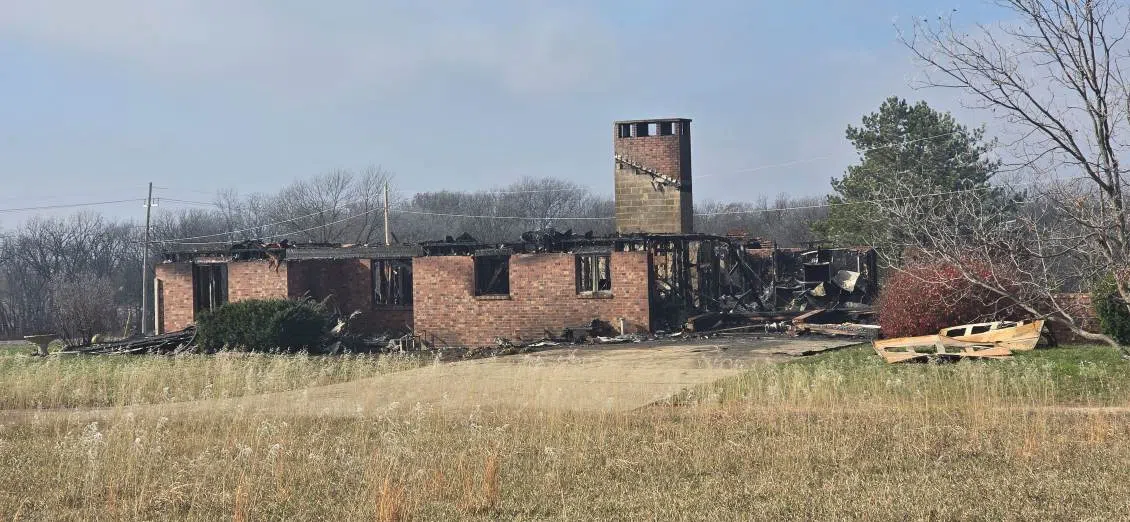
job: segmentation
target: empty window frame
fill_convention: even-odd
[[[636,133],[635,134],[636,137],[646,137],[650,135],[649,131],[651,124],[644,122],[635,124]]]
[[[193,301],[194,313],[212,310],[228,302],[228,280],[227,265],[223,263],[214,263],[212,264],[193,264]]]
[[[619,138],[628,138],[632,137],[631,124],[625,123],[621,123],[617,125],[617,134]]]
[[[576,289],[578,294],[587,294],[611,291],[610,254],[578,254],[576,258]]]
[[[509,295],[510,291],[509,278],[509,256],[503,255],[491,255],[487,256],[474,256],[474,292],[476,296],[503,295]]]
[[[409,257],[404,259],[377,259],[371,261],[373,288],[373,306],[412,306],[412,261]]]

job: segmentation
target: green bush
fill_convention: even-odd
[[[286,351],[305,350],[316,351],[323,346],[332,323],[330,313],[324,306],[313,300],[296,300],[271,299],[267,300],[247,300],[226,304],[202,315],[197,322],[196,340],[202,348],[211,350],[220,349],[225,347],[253,351]]]
[[[1127,309],[1126,304],[1122,301],[1113,277],[1108,277],[1096,286],[1092,294],[1092,299],[1103,333],[1110,336],[1121,345],[1130,345],[1130,313]]]

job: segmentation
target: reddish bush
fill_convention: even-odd
[[[955,267],[947,265],[918,265],[896,271],[885,281],[878,301],[879,321],[884,337],[897,337],[934,334],[945,327],[976,322],[987,319],[996,314],[989,297],[963,278]]]

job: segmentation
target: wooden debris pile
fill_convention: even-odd
[[[1026,351],[1035,349],[1041,338],[1044,324],[1043,320],[1017,322],[1003,321],[956,326],[943,329],[937,334],[933,335],[877,340],[873,342],[874,349],[887,363],[920,362],[947,362],[965,359],[997,359],[1010,358],[1014,351]]]
[[[116,354],[121,355],[150,354],[172,355],[176,354],[196,351],[195,338],[195,326],[191,326],[180,331],[145,337],[140,337],[110,342],[99,343],[83,346],[67,346],[57,353],[61,355],[73,354],[90,355]]]

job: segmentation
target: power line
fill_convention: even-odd
[[[161,201],[167,202],[185,204],[189,205],[212,206],[217,206],[213,203],[180,199],[174,198],[160,197],[156,199],[158,203],[158,206]]]
[[[956,194],[998,189],[1003,187],[990,185],[965,189],[897,197],[855,201],[839,203],[830,203],[790,207],[729,211],[706,213],[696,213],[695,216],[708,216],[729,215],[748,214],[794,210],[800,210],[864,204],[871,204],[878,203]],[[1010,184],[1014,187],[1033,185],[1041,181],[1033,181],[1031,182]]]
[[[589,192],[592,190],[587,187],[576,187],[574,188],[546,189],[526,190],[515,190],[511,191],[503,190],[476,190],[472,191],[468,190],[453,191],[449,190],[431,191],[424,191],[403,189],[402,192],[411,192],[415,194],[436,194],[446,192],[461,194],[484,195],[513,194],[549,193],[564,192]]]
[[[831,203],[767,209],[757,209],[703,213],[696,213],[697,216],[735,215],[822,208],[851,205],[868,204],[973,192],[1002,188],[995,185],[956,190],[889,198],[885,198],[839,203]],[[426,215],[444,217],[483,219],[524,220],[545,219],[534,216],[513,216],[458,214],[397,209],[389,211],[403,214]],[[376,208],[327,223],[299,230],[261,236],[254,239],[267,239],[311,231],[352,220],[376,212],[380,208]],[[218,243],[219,241],[193,243],[182,240],[221,236],[248,231],[273,225],[273,224],[244,230],[187,238],[160,241],[166,243],[173,242],[190,245],[202,245]],[[566,220],[604,221],[616,219],[613,217],[571,216],[554,216],[549,219]],[[1012,186],[1023,186],[1038,183],[1032,182],[1015,184]],[[274,223],[281,224],[286,222]]]
[[[615,217],[566,216],[541,217],[533,216],[512,216],[480,215],[454,214],[407,210],[390,210],[390,212],[447,217],[472,218],[512,219],[521,220],[548,219],[573,220],[611,220]]]
[[[171,242],[180,242],[190,240],[203,239],[243,233],[278,225],[290,223],[296,220],[314,216],[329,211],[337,210],[341,205],[325,210],[319,210],[306,215],[290,218],[272,223],[264,224],[243,229],[199,236],[169,239],[159,240],[154,241],[166,243]],[[209,244],[213,242],[206,243],[195,243],[198,244]],[[342,205],[347,205],[350,203],[345,203]],[[186,244],[194,244],[192,243],[183,243]]]
[[[10,208],[0,209],[0,212],[18,212],[40,210],[96,206],[137,202],[143,202],[143,199],[130,199],[92,202],[68,204],[46,205],[15,208]]]
[[[383,208],[376,208],[335,221],[314,226],[309,228],[293,231],[288,231],[280,234],[266,235],[261,236],[251,239],[263,240],[293,234],[299,234],[338,224],[370,214],[379,210],[383,211]],[[249,231],[259,228],[285,223],[294,220],[288,220],[258,227],[237,231],[227,232],[183,239],[198,239],[232,234]],[[174,242],[183,245],[209,245],[224,242],[222,241],[194,242],[186,242],[179,239],[157,241],[164,243],[170,243]]]
[[[827,154],[828,155],[817,156],[780,163],[766,165],[719,174],[708,174],[700,176],[696,176],[696,179],[725,176],[731,174],[750,173],[770,169],[823,160],[835,157],[835,155]],[[877,150],[898,146],[908,145],[914,143],[950,136],[960,132],[961,131],[952,131],[946,133],[895,143],[862,149],[857,151],[859,153],[865,153]]]
[[[708,174],[696,176],[697,179],[726,176],[732,174],[747,173],[805,163],[834,157],[834,155],[823,155],[780,163],[770,164],[718,174]],[[463,194],[481,194],[485,195],[506,194],[520,194],[570,192],[587,192],[592,190],[587,187],[572,188],[519,190],[507,190],[445,191]],[[139,199],[105,201],[82,203],[37,206],[16,208],[0,209],[0,212],[13,212],[106,205],[140,201]],[[906,145],[953,135],[961,131],[953,131],[946,133],[863,149],[858,152],[864,153],[891,147]],[[215,203],[164,197],[157,199],[178,203],[206,206],[215,206]],[[153,186],[159,190],[174,190],[214,195],[217,193],[196,189],[177,189],[161,186]],[[417,194],[430,193],[438,193],[434,191],[414,191],[406,189],[402,192],[412,192]],[[339,208],[335,207],[332,209],[322,210],[310,215]],[[484,217],[482,216],[465,216],[469,217]],[[456,217],[464,217],[457,215],[452,215]],[[524,218],[512,217],[516,219]]]
[[[154,189],[165,191],[189,192],[207,195],[216,195],[218,191],[209,191],[197,189],[178,189],[169,187],[159,186],[154,186]]]
[[[202,243],[187,243],[188,240],[214,238],[247,232],[291,222],[316,215],[328,211],[336,210],[343,205],[338,205],[330,209],[318,211],[310,214],[273,223],[220,233],[191,237],[157,240],[162,243],[201,244],[210,244],[217,241]],[[447,217],[480,219],[523,220],[540,219],[532,216],[506,216],[445,213],[396,209],[389,211],[394,213]],[[559,192],[586,191],[591,190],[582,186],[578,188],[548,189],[509,191],[452,191],[464,194],[513,194]],[[708,216],[734,214],[744,214],[830,207],[830,204],[808,206],[709,213],[696,213],[695,216]],[[864,153],[891,147],[905,145],[954,135],[961,131],[952,131],[946,133],[863,149],[859,152]],[[773,164],[733,172],[735,173],[750,172],[808,162],[832,157],[832,154],[782,163]],[[296,234],[347,221],[372,213],[375,210],[371,210],[330,223],[287,233]],[[570,216],[557,216],[552,219],[566,220],[605,221],[615,219],[613,217]],[[197,204],[206,203],[166,198],[175,201]],[[255,239],[264,239],[281,235],[262,236]],[[849,204],[859,204],[868,202],[853,202]],[[712,177],[711,174],[699,177]],[[910,171],[903,171],[895,174],[905,173]],[[417,194],[426,192],[415,191]]]

